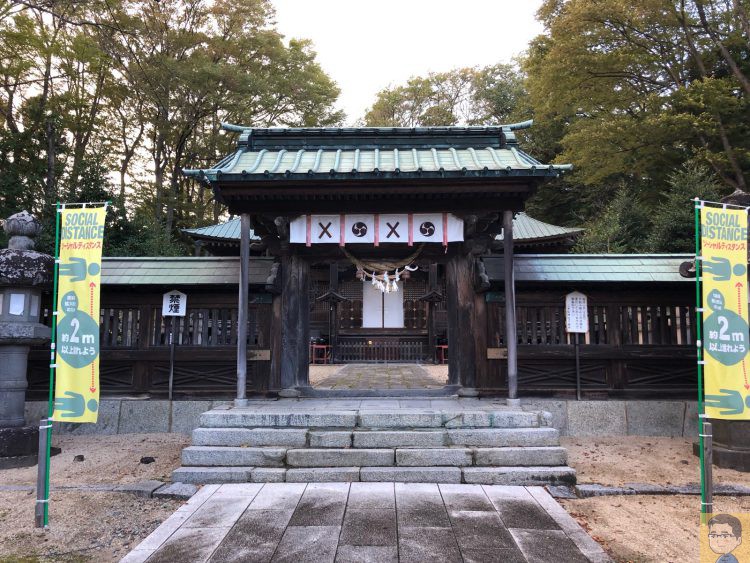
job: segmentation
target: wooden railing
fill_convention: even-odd
[[[237,321],[236,292],[193,295],[185,317],[162,317],[161,312],[161,294],[136,294],[128,297],[137,304],[130,304],[121,295],[116,301],[105,292],[100,315],[100,335],[101,341],[100,374],[101,389],[103,394],[165,396],[168,389],[170,338],[174,327],[175,347],[174,391],[176,397],[205,396],[231,396],[236,392],[237,370]],[[251,303],[248,313],[248,392],[263,391],[269,387],[271,304],[267,303]],[[49,350],[40,347],[32,350],[29,360],[29,398],[43,398],[48,388],[49,374]]]
[[[343,363],[388,363],[411,362],[424,362],[431,358],[431,352],[428,348],[427,338],[415,338],[341,337],[334,351],[335,362]]]
[[[580,337],[581,379],[585,395],[589,397],[693,397],[697,385],[694,340],[695,307],[691,304],[688,292],[658,293],[622,291],[589,292],[589,331]],[[517,306],[518,379],[519,391],[522,395],[574,395],[576,383],[574,337],[566,332],[562,293],[557,303],[549,303],[550,294],[520,294]],[[488,346],[490,350],[486,373],[480,375],[479,387],[505,389],[507,377],[507,363],[503,358],[506,342],[504,304],[491,301],[488,305]]]

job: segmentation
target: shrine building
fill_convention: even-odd
[[[310,381],[310,364],[448,364],[448,384],[412,391],[416,395],[471,395],[575,398],[577,388],[584,398],[693,398],[695,386],[692,282],[678,273],[687,255],[584,255],[567,253],[581,231],[542,223],[524,214],[525,203],[539,185],[569,171],[571,166],[542,164],[519,148],[515,133],[532,125],[527,122],[493,127],[378,128],[225,128],[238,134],[237,149],[213,167],[184,173],[209,187],[234,219],[223,224],[187,230],[197,247],[196,257],[105,258],[102,265],[101,358],[102,394],[113,396],[161,398],[168,396],[171,334],[176,342],[173,391],[175,399],[236,398],[240,404],[250,396],[361,396],[361,388],[335,392]],[[580,339],[580,366],[576,370],[573,335],[565,329],[565,295],[575,291],[588,296],[588,330]],[[48,351],[33,349],[29,362],[29,397],[36,398],[47,392]],[[162,294],[175,289],[188,295],[185,317],[162,316]],[[364,375],[361,384],[369,396],[384,391]]]

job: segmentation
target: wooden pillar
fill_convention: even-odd
[[[435,298],[426,300],[427,314],[428,346],[428,356],[433,363],[437,361],[436,354],[436,349],[437,341],[436,337],[434,313],[435,303]],[[438,293],[438,274],[437,270],[438,266],[435,262],[429,265],[428,290],[428,295],[436,296]]]
[[[513,211],[505,210],[503,220],[504,270],[505,302],[507,361],[508,401],[516,403],[518,399],[517,341],[515,285],[513,246]]]
[[[488,318],[486,298],[485,293],[474,293],[474,316],[473,320],[474,332],[476,361],[475,376],[475,384],[481,387],[487,386],[488,370],[487,350],[488,334]]]
[[[474,292],[471,273],[471,258],[455,250],[446,265],[446,286],[448,329],[449,385],[459,385],[473,389],[476,384],[476,358],[475,339],[473,322],[474,318]]]
[[[281,309],[281,350],[280,383],[282,396],[294,396],[299,394],[294,388],[309,386],[310,310],[309,297],[310,264],[306,259],[293,253],[282,256],[281,268],[282,280]]]
[[[249,263],[250,225],[250,215],[242,212],[241,217],[240,258],[240,271],[238,305],[237,368],[237,396],[235,402],[236,406],[247,406],[246,394],[247,378],[247,349],[248,327],[248,305]]]
[[[281,294],[275,294],[273,298],[271,310],[271,321],[270,344],[271,360],[269,389],[277,390],[282,388],[281,383],[281,370],[282,360],[281,356],[282,344],[282,317],[281,313],[282,309],[282,298]]]
[[[338,354],[338,318],[339,300],[335,299],[328,299],[329,315],[329,344],[331,347],[331,362],[335,362]],[[329,265],[329,292],[331,296],[339,295],[339,274],[338,263],[334,261]]]
[[[618,355],[622,353],[622,313],[617,303],[609,303],[606,308],[606,324],[607,344],[613,347],[617,351]],[[625,385],[625,363],[619,359],[613,359],[608,362],[608,382],[611,389],[624,389]]]

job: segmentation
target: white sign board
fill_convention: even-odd
[[[379,245],[389,243],[398,243],[410,245],[421,243],[440,243],[447,246],[448,242],[463,241],[464,228],[463,219],[447,213],[358,214],[304,215],[295,218],[290,224],[290,242],[309,245],[316,244],[336,244],[341,245],[359,243]]]
[[[589,329],[588,309],[587,296],[579,292],[573,292],[566,295],[566,331],[570,333],[586,333]]]
[[[177,290],[173,290],[164,294],[163,299],[162,316],[177,316],[184,317],[186,312],[187,295]]]

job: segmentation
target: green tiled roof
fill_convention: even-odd
[[[223,223],[198,228],[188,229],[183,229],[183,232],[190,234],[192,238],[201,239],[210,239],[235,240],[239,241],[240,237],[241,222],[239,218],[235,218]],[[250,231],[250,240],[259,240],[252,229]]]
[[[415,177],[528,176],[555,177],[572,167],[568,165],[544,165],[518,148],[514,131],[532,126],[530,122],[492,127],[378,128],[280,128],[258,129],[227,125],[226,129],[241,133],[238,150],[209,169],[184,169],[186,175],[204,177],[211,181],[247,181],[292,178],[321,178]]]
[[[193,285],[237,285],[239,278],[239,257],[148,257],[132,258],[104,257],[102,264],[102,285],[159,285],[170,286]],[[253,257],[250,260],[249,280],[252,285],[265,285],[274,259]]]
[[[679,266],[682,262],[693,259],[693,255],[625,255],[621,254],[599,255],[576,255],[533,254],[515,256],[515,276],[518,282],[599,282],[695,283],[691,279],[680,277]],[[108,285],[152,285],[169,286],[202,285],[237,285],[239,277],[239,257],[179,257],[103,258],[102,271],[102,283]],[[273,258],[250,257],[250,283],[254,285],[264,285],[270,273]],[[503,279],[503,255],[491,255],[483,258],[490,280],[501,283]]]
[[[515,278],[518,282],[625,282],[629,283],[646,282],[668,282],[695,283],[691,279],[680,277],[679,266],[682,262],[694,259],[693,255],[665,255],[613,254],[589,255],[578,254],[560,255],[531,254],[514,256]],[[482,258],[491,281],[502,282],[504,278],[504,262],[501,254]]]
[[[533,240],[537,240],[577,235],[583,232],[584,229],[564,227],[550,224],[540,221],[529,216],[525,212],[520,212],[513,218],[513,237],[515,241]],[[502,241],[504,237],[502,233],[496,236],[496,240]]]

